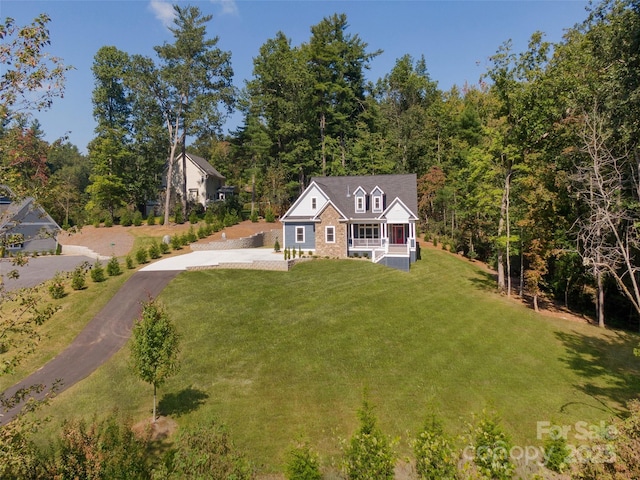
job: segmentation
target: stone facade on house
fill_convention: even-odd
[[[347,258],[347,233],[346,224],[340,221],[341,215],[330,203],[319,216],[320,222],[316,224],[315,235],[316,255],[323,257],[325,256],[333,258]],[[334,236],[334,242],[327,241],[327,227],[333,228]]]

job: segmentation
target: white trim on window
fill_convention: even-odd
[[[378,213],[378,212],[382,212],[382,196],[378,195],[374,195],[372,200],[373,204],[372,211]]]
[[[335,235],[335,226],[326,226],[325,229],[325,243],[334,243],[336,242]]]
[[[295,229],[295,242],[298,243],[304,243],[305,241],[305,227],[301,226],[296,226]]]
[[[359,213],[365,212],[365,197],[359,195],[355,197],[355,210],[358,214]]]

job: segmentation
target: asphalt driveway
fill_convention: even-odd
[[[0,259],[0,274],[3,278],[5,289],[9,291],[27,287],[33,287],[52,278],[56,272],[67,272],[72,271],[81,263],[86,261],[93,264],[96,259],[85,256],[80,256],[50,255],[30,258],[25,266],[19,267],[13,265],[12,260],[8,258]],[[15,279],[7,278],[7,274],[13,270],[19,271],[19,278]]]
[[[57,381],[61,382],[57,392],[64,391],[90,374],[124,346],[130,336],[132,327],[141,310],[141,303],[151,297],[155,298],[174,277],[178,275],[179,271],[166,271],[162,272],[137,272],[128,279],[123,286],[64,351],[40,369],[3,393],[4,397],[10,397],[20,389],[42,384],[45,388],[42,393],[32,396],[37,399],[42,399],[48,390]],[[19,412],[25,403],[23,403],[6,412],[0,413],[0,426],[10,422]]]

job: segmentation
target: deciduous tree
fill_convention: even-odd
[[[153,407],[152,422],[156,422],[156,400],[157,388],[178,371],[179,367],[178,357],[179,353],[179,336],[174,325],[161,305],[152,299],[143,304],[141,316],[134,325],[131,346],[131,366],[136,375],[144,381],[153,385]]]

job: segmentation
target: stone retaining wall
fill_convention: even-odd
[[[230,239],[205,243],[197,243],[191,244],[191,249],[194,251],[221,250],[252,248],[258,248],[266,246],[274,247],[276,237],[278,238],[280,243],[282,244],[281,236],[283,231],[276,229],[265,232],[260,232],[248,237],[237,239]]]
[[[199,270],[224,269],[237,269],[256,270],[279,271],[289,271],[294,266],[299,263],[311,260],[313,258],[300,258],[296,259],[275,261],[264,261],[242,262],[234,262],[220,263],[216,265],[186,267],[188,271]]]

